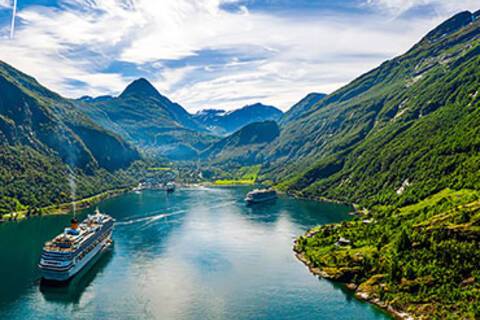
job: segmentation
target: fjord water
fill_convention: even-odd
[[[100,203],[98,208],[118,219],[113,237],[115,243],[113,249],[105,254],[88,270],[84,270],[65,287],[51,287],[40,284],[37,264],[43,242],[62,231],[71,216],[54,216],[34,218],[23,222],[0,225],[0,319],[322,319],[388,319],[389,317],[368,304],[358,301],[342,286],[315,277],[293,256],[292,247],[293,239],[314,225],[336,222],[347,219],[350,208],[336,204],[281,198],[274,203],[248,208],[242,201],[248,188],[225,188],[217,189],[201,188],[178,190],[171,195],[158,190],[126,194]],[[90,208],[81,212],[81,218],[94,210]]]

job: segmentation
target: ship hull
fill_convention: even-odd
[[[90,252],[85,255],[83,259],[74,264],[71,268],[65,271],[57,271],[49,269],[41,268],[41,274],[43,279],[49,282],[67,282],[70,280],[83,269],[91,262],[97,261],[99,259],[94,259],[96,256],[102,254],[111,244],[111,237],[112,231],[110,231],[107,237],[98,243]]]
[[[247,198],[245,199],[246,203],[250,205],[273,201],[277,199],[277,196],[274,196],[270,197],[261,199],[257,199]]]

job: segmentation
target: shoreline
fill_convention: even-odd
[[[43,207],[37,209],[38,213],[27,216],[28,210],[23,210],[21,211],[8,213],[3,215],[3,219],[0,219],[0,224],[7,223],[18,222],[37,217],[45,216],[62,215],[68,214],[73,211],[73,207],[75,204],[76,210],[81,210],[92,206],[103,200],[109,199],[128,192],[134,191],[131,186],[127,188],[124,188],[108,190],[91,196],[74,201],[75,202],[62,203],[58,205],[50,205]],[[236,187],[249,186],[244,184],[222,185],[217,185],[208,182],[206,183],[179,183],[179,186],[185,188],[208,187]],[[141,190],[154,190],[152,189],[146,188]]]
[[[28,216],[28,210],[24,210],[22,211],[9,213],[4,215],[4,218],[0,222],[1,223],[17,222],[37,217],[45,216],[62,215],[69,214],[72,210],[73,206],[75,206],[76,210],[80,210],[88,208],[94,205],[103,200],[109,199],[125,193],[131,191],[131,188],[122,188],[120,189],[115,189],[109,190],[81,199],[72,202],[59,204],[60,205],[51,205],[44,207],[38,209],[39,213]],[[6,215],[9,218],[5,218]]]
[[[382,301],[377,298],[370,298],[368,292],[363,291],[359,290],[359,286],[353,283],[343,282],[333,275],[318,267],[314,267],[308,258],[304,254],[303,252],[297,252],[294,247],[294,251],[296,258],[304,264],[312,275],[319,277],[345,285],[346,288],[354,293],[355,298],[361,301],[372,304],[388,314],[397,320],[414,320],[415,318],[411,315],[405,312],[396,309],[386,303]],[[311,229],[307,233],[311,232]]]
[[[128,192],[132,191],[131,187],[119,189],[108,190],[98,194],[72,202],[55,205],[46,206],[39,209],[40,214],[26,216],[27,210],[8,214],[6,215],[18,215],[14,218],[0,219],[0,223],[17,222],[26,220],[32,218],[46,216],[63,215],[70,214],[75,204],[77,211],[88,208],[103,200],[109,199]],[[358,285],[351,283],[347,283],[340,280],[334,275],[330,274],[321,268],[313,266],[309,259],[305,257],[304,252],[297,252],[294,246],[293,250],[297,259],[304,264],[312,275],[343,284],[349,290],[353,292],[356,299],[372,304],[379,308],[390,315],[395,319],[402,320],[413,320],[414,318],[408,314],[395,309],[386,303],[376,298],[370,298],[368,292],[362,291],[358,289]],[[343,201],[335,200],[322,197],[307,197],[296,194],[291,194],[284,192],[278,192],[294,199],[301,199],[322,202],[327,202],[346,205],[350,206],[354,209],[353,214],[364,215],[368,214],[368,210],[359,208],[356,204],[349,204]],[[199,187],[242,187],[249,186],[244,184],[222,185],[216,185],[212,183],[200,183],[198,184],[183,184],[182,187],[192,188]],[[312,233],[312,228],[305,233],[308,234]]]
[[[357,205],[355,204],[349,203],[349,202],[336,199],[333,199],[325,197],[310,197],[295,193],[281,192],[282,193],[287,195],[293,198],[297,199],[310,200],[320,202],[327,202],[349,206],[356,210],[357,210]]]
[[[293,251],[294,251],[296,258],[304,264],[312,275],[323,278],[330,281],[334,281],[343,284],[349,290],[353,292],[356,299],[373,305],[385,312],[397,320],[414,320],[415,318],[411,315],[405,312],[396,309],[377,298],[370,298],[369,293],[359,289],[359,285],[342,281],[334,275],[330,274],[321,268],[313,266],[310,260],[305,256],[303,252],[297,252],[294,245]],[[357,204],[353,203],[349,203],[335,199],[331,199],[323,197],[306,197],[300,194],[291,193],[291,194],[286,193],[287,195],[297,199],[302,199],[316,201],[328,202],[350,206],[354,209],[351,215],[363,216],[364,217],[369,215],[369,210],[366,208],[362,208]],[[313,228],[305,232],[305,235],[314,234]]]
[[[348,214],[353,215],[362,216],[364,217],[369,215],[369,211],[367,208],[363,208],[359,205],[355,203],[351,203],[346,201],[335,199],[324,197],[310,197],[297,193],[290,193],[282,191],[276,191],[279,193],[284,194],[290,197],[297,199],[308,200],[320,202],[324,202],[338,204],[348,206],[350,207],[354,210]]]

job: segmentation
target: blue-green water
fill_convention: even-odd
[[[59,233],[69,220],[68,216],[43,217],[21,222],[0,225],[0,319],[389,319],[384,314],[368,304],[358,301],[342,286],[314,277],[295,257],[292,251],[292,240],[313,226],[348,219],[349,208],[339,205],[281,198],[274,203],[249,208],[241,201],[248,190],[244,188],[205,189],[178,190],[170,196],[160,191],[146,191],[140,194],[131,193],[100,203],[99,208],[115,217],[117,222],[113,237],[115,244],[113,250],[99,258],[90,270],[83,271],[65,288],[53,288],[40,285],[36,267],[43,242]],[[82,211],[82,216],[94,209]]]

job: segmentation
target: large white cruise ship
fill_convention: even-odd
[[[97,209],[94,215],[89,215],[82,223],[78,224],[77,218],[72,219],[70,228],[65,228],[64,232],[44,244],[39,266],[43,279],[53,281],[63,282],[69,280],[90,262],[95,256],[99,254],[111,245],[111,236],[114,224],[114,219],[106,214],[100,213]]]

